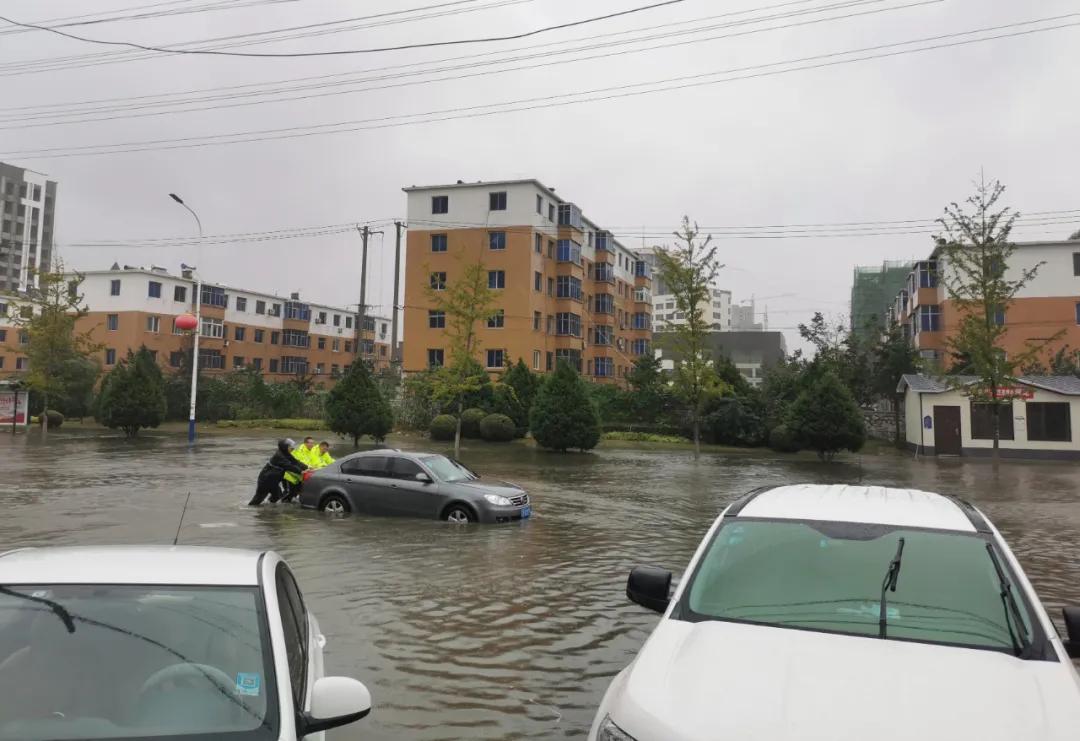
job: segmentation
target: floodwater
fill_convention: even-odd
[[[682,570],[714,516],[733,498],[759,485],[797,482],[859,482],[927,489],[968,498],[986,511],[1004,533],[1049,608],[1080,601],[1080,466],[1049,462],[1003,462],[996,472],[988,461],[920,460],[890,451],[831,464],[767,454],[704,454],[698,463],[684,450],[614,447],[587,454],[552,455],[522,444],[466,446],[461,459],[484,475],[520,483],[532,494],[536,516],[521,525],[455,527],[436,522],[356,517],[335,519],[287,505],[246,508],[258,469],[274,449],[271,436],[206,437],[190,451],[181,432],[157,432],[132,442],[107,433],[60,429],[43,445],[39,433],[0,436],[0,546],[172,542],[186,495],[192,494],[180,534],[180,543],[275,549],[290,562],[327,638],[327,672],[358,677],[371,688],[376,706],[371,717],[332,737],[388,740],[584,738],[608,680],[631,660],[658,617],[625,601],[624,584],[630,566],[643,562]],[[404,448],[428,445],[420,439],[393,443]]]

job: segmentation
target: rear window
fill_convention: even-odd
[[[277,703],[267,627],[259,591],[254,587],[167,587],[132,585],[17,585],[0,590],[0,739],[111,738],[230,739],[258,741],[277,738]]]
[[[372,476],[386,476],[387,460],[385,456],[362,456],[343,462],[341,466],[342,473],[348,474]]]

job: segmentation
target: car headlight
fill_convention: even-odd
[[[499,506],[507,506],[511,505],[511,500],[508,498],[503,496],[491,494],[485,494],[484,497],[489,503]]]
[[[599,728],[597,736],[597,741],[636,741],[634,738],[618,727],[608,714],[604,719]]]

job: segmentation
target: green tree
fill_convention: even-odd
[[[135,437],[140,429],[157,427],[165,418],[167,409],[164,378],[150,351],[143,345],[137,352],[129,351],[127,356],[103,380],[96,404],[95,417],[99,423],[112,429],[122,429],[127,437]]]
[[[383,395],[366,361],[357,359],[349,367],[345,374],[329,392],[325,406],[325,418],[329,429],[335,433],[352,437],[354,448],[358,446],[359,438],[368,434],[377,442],[382,441],[393,426],[393,414],[389,402]]]
[[[660,359],[650,352],[639,357],[631,368],[627,380],[630,391],[627,398],[629,409],[635,419],[647,424],[656,425],[669,422],[671,402],[671,393],[666,375],[662,368]]]
[[[896,391],[901,375],[916,372],[919,366],[919,359],[917,351],[902,331],[899,325],[895,324],[888,328],[873,349],[871,381],[871,389],[879,398],[888,400],[892,407],[894,418],[894,443],[901,444],[900,418],[901,397]]]
[[[454,439],[454,457],[459,456],[461,434],[460,421],[469,395],[479,392],[490,379],[475,357],[479,349],[477,325],[493,314],[496,297],[495,292],[489,288],[487,269],[481,261],[473,263],[461,263],[457,277],[439,291],[431,285],[425,288],[430,307],[444,313],[446,325],[445,335],[449,342],[449,363],[433,373],[432,395],[435,400],[452,408],[459,422]]]
[[[91,330],[83,332],[76,331],[76,322],[89,313],[80,290],[84,277],[78,273],[65,276],[63,264],[58,262],[54,270],[37,274],[37,287],[29,290],[26,301],[21,303],[12,320],[18,330],[28,338],[28,345],[24,351],[30,368],[22,380],[29,389],[41,396],[44,410],[54,401],[65,398],[72,383],[77,389],[84,389],[86,372],[97,365],[86,365],[90,355],[103,347],[92,340]],[[47,421],[42,421],[43,434],[48,432]]]
[[[692,432],[695,458],[700,455],[700,441],[701,421],[706,403],[711,396],[721,393],[724,385],[718,378],[706,345],[710,324],[705,318],[703,308],[711,304],[711,286],[721,266],[716,261],[716,247],[710,247],[711,235],[701,240],[696,222],[692,225],[688,217],[683,217],[681,229],[673,234],[681,244],[669,250],[655,249],[660,274],[670,293],[674,295],[677,310],[685,315],[685,322],[674,325],[670,342],[674,357],[673,386],[678,397],[683,401]]]
[[[828,324],[821,312],[815,312],[809,324],[798,324],[800,336],[815,347],[814,357],[805,369],[809,374],[807,383],[825,370],[836,374],[851,392],[858,404],[868,404],[874,400],[871,378],[871,364],[870,349],[844,323]]]
[[[94,359],[85,357],[72,357],[57,369],[63,391],[56,396],[55,408],[62,412],[66,417],[82,419],[93,414],[94,394],[96,384],[101,372],[100,366]]]
[[[1038,359],[1034,359],[1023,367],[1022,371],[1024,375],[1051,375],[1066,376],[1070,375],[1080,377],[1080,353],[1071,349],[1067,344],[1057,350],[1050,358],[1049,366],[1045,365]]]
[[[506,384],[512,387],[527,416],[537,393],[542,382],[541,376],[529,369],[523,360],[519,357],[518,362],[508,369],[502,380]]]
[[[512,385],[505,383],[492,384],[492,393],[491,412],[508,417],[515,424],[515,437],[524,437],[528,430],[528,418],[529,410],[521,401]]]
[[[823,461],[830,461],[843,448],[857,453],[865,441],[865,429],[863,417],[851,393],[833,372],[825,371],[807,388],[801,392],[789,410],[788,428],[802,447],[814,450]]]
[[[961,206],[955,202],[946,207],[944,216],[937,220],[944,230],[937,238],[938,277],[944,285],[958,319],[956,327],[947,337],[946,346],[954,355],[966,357],[977,380],[974,385],[965,385],[953,377],[945,377],[951,385],[966,392],[975,400],[990,405],[991,411],[994,461],[999,458],[999,406],[1011,403],[1011,399],[1002,398],[999,389],[1015,384],[1018,370],[1036,358],[1047,344],[1058,339],[1060,332],[1049,338],[1028,341],[1024,350],[1006,354],[1001,343],[1008,330],[1004,318],[1013,299],[1037,274],[1042,262],[1028,267],[1010,263],[1017,247],[1010,241],[1011,230],[1019,214],[1008,207],[998,206],[1005,189],[1000,182],[987,183],[983,178],[976,186],[975,193]]]
[[[560,361],[555,370],[545,381],[538,392],[530,414],[530,430],[537,443],[543,447],[563,452],[572,449],[587,450],[596,446],[600,439],[600,418],[590,399],[586,385],[574,368],[564,361]]]

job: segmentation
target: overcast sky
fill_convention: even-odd
[[[189,215],[166,196],[175,190],[199,212],[207,236],[404,218],[403,185],[535,177],[580,205],[591,219],[618,232],[627,245],[653,244],[685,214],[710,228],[934,219],[948,201],[966,198],[980,169],[1008,184],[1008,202],[1023,212],[1079,210],[1080,30],[1077,26],[1019,37],[655,93],[487,116],[219,146],[72,157],[44,157],[38,150],[302,127],[556,96],[735,69],[743,75],[786,69],[780,62],[1064,15],[1072,17],[980,34],[986,36],[1080,21],[1075,0],[732,0],[686,0],[665,7],[514,41],[344,56],[269,59],[139,53],[0,26],[0,160],[44,172],[59,182],[56,237],[63,260],[80,269],[103,269],[116,262],[176,269],[180,261],[197,262],[208,280],[344,305],[359,300],[359,237],[353,232],[280,240],[169,248],[80,246],[93,241],[188,237],[196,229]],[[0,14],[31,22],[124,9],[124,14],[187,10],[201,11],[65,28],[82,36],[163,46],[374,15],[345,24],[313,26],[300,38],[233,49],[269,53],[366,48],[512,34],[650,4],[648,0],[285,0],[4,0]],[[846,316],[853,265],[924,256],[932,246],[928,234],[882,234],[873,226],[866,235],[719,240],[723,282],[738,303],[756,295],[773,328],[784,329],[791,347],[797,346],[795,326],[816,311]],[[92,114],[113,120],[84,122],[72,116],[72,103],[192,91],[217,96],[230,107],[177,113],[178,106]],[[372,242],[370,302],[385,314],[391,302],[393,227]],[[294,97],[332,90],[343,94],[238,107],[244,87],[222,93],[214,88],[322,77],[292,83]],[[1018,238],[1063,238],[1080,226],[1080,219],[1034,217]],[[480,62],[486,66],[433,74],[430,70]]]

